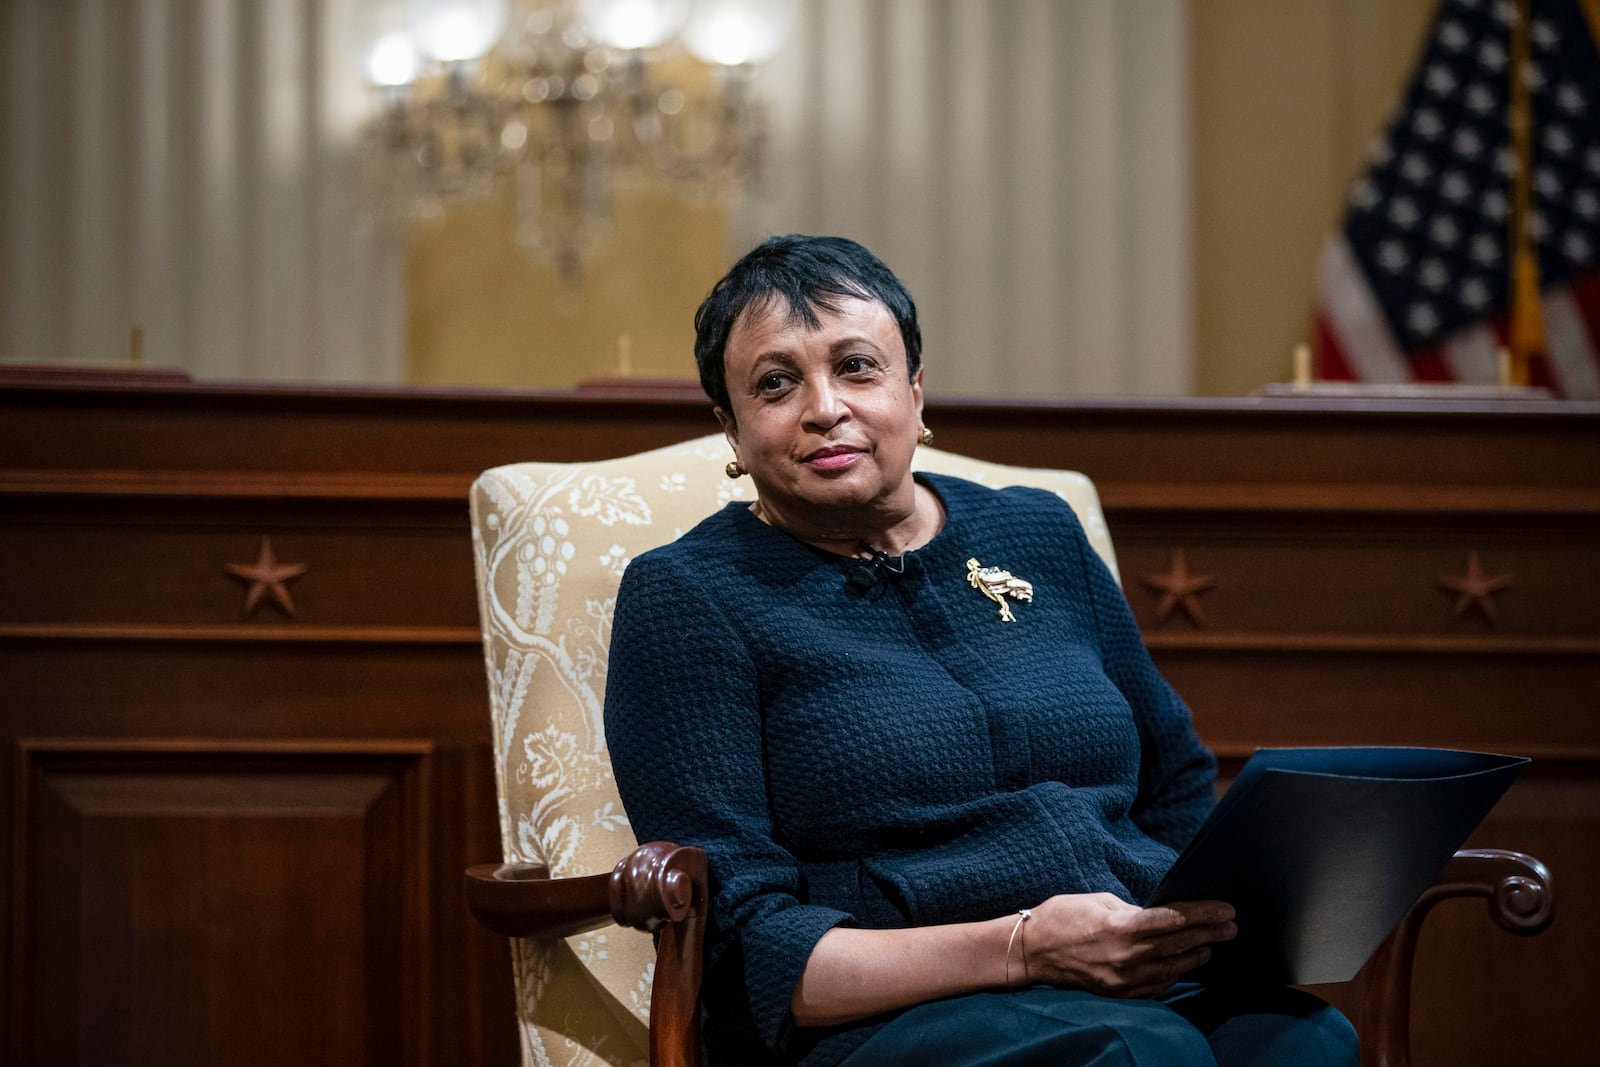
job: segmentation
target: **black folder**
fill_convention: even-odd
[[[1340,747],[1257,750],[1146,904],[1219,899],[1235,906],[1238,937],[1214,946],[1210,961],[1186,979],[1208,982],[1302,984],[1347,981],[1359,970],[1511,784],[1527,758],[1475,752],[1421,748]]]

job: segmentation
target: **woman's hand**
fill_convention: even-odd
[[[1172,904],[1144,910],[1108,894],[1058,895],[1035,907],[1013,941],[1010,936],[1019,917],[1014,913],[978,922],[882,930],[836,927],[818,939],[790,1002],[796,1022],[803,1026],[837,1025],[941,998],[1016,984],[1041,983],[1127,998],[1156,995],[1207,958],[1210,944],[1234,937],[1233,908],[1216,901]],[[1011,949],[1010,968],[1006,967],[1008,944]]]
[[[1183,902],[1142,909],[1107,893],[1055,895],[1039,905],[1018,932],[1019,948],[1013,952],[1013,973],[1022,956],[1026,958],[1026,982],[1080,989],[1107,996],[1133,998],[1155,996],[1210,957],[1209,945],[1235,937],[1234,908],[1219,901]]]

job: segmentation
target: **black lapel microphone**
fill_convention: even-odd
[[[862,539],[861,548],[869,554],[865,559],[853,557],[846,561],[847,583],[851,588],[863,593],[871,592],[882,580],[905,573],[905,557],[891,557]]]

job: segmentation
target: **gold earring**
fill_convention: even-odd
[[[933,432],[924,425],[920,431],[918,437],[918,443],[923,446],[930,446],[933,440]]]
[[[725,466],[725,473],[729,479],[738,479],[747,472],[736,458],[728,462]]]

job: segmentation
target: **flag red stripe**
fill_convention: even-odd
[[[1354,381],[1356,377],[1344,355],[1342,348],[1326,314],[1320,312],[1316,315],[1315,348],[1315,375],[1319,380],[1334,381]]]
[[[1579,311],[1598,358],[1600,358],[1600,272],[1581,275],[1571,279],[1568,284],[1575,304]]]
[[[1427,382],[1450,382],[1456,379],[1455,373],[1437,345],[1414,350],[1408,355],[1413,378],[1418,381]]]

